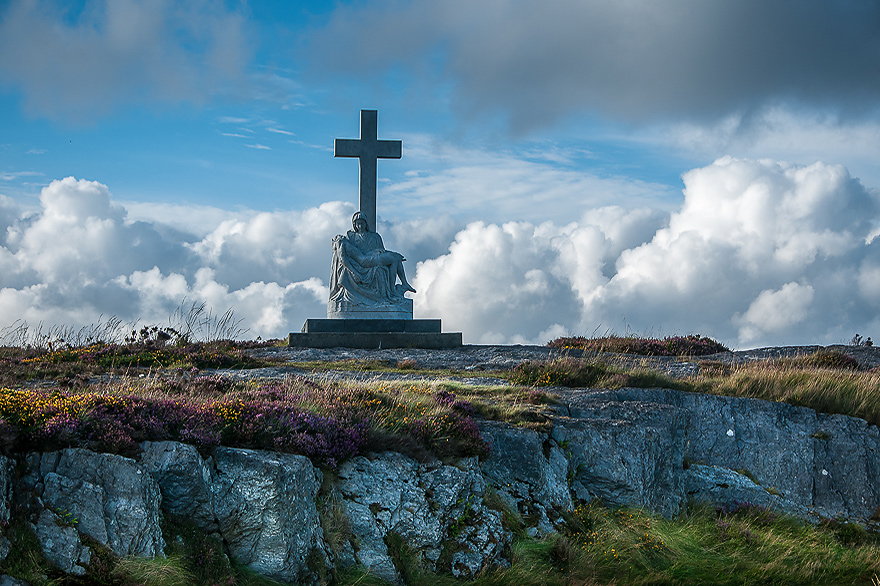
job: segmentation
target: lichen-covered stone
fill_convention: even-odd
[[[50,508],[77,519],[77,530],[110,547],[118,556],[164,556],[164,545],[160,523],[160,491],[154,480],[140,468],[134,460],[113,454],[99,454],[84,449],[72,448],[30,457],[31,469],[25,481],[32,484],[37,496]]]
[[[880,433],[877,428],[858,418],[818,413],[812,409],[754,399],[686,393],[663,389],[622,389],[613,393],[616,399],[652,401],[686,410],[688,414],[685,458],[691,462],[745,472],[763,488],[778,494],[796,510],[804,510],[808,519],[838,517],[863,522],[880,508]]]
[[[682,480],[684,449],[688,416],[686,410],[648,400],[621,400],[606,393],[582,393],[568,404],[568,417],[557,418],[551,436],[559,446],[564,446],[569,459],[571,489],[578,500],[587,501],[598,499],[612,506],[635,506],[646,507],[666,516],[679,514],[684,503]]]
[[[6,456],[0,455],[0,525],[8,523],[10,519],[10,504],[12,496],[12,473],[13,461]]]
[[[11,552],[11,542],[4,536],[0,535],[0,563],[6,560],[6,559]]]
[[[230,554],[239,562],[264,575],[289,582],[303,583],[314,579],[314,574],[308,567],[308,559],[319,559],[321,564],[327,564],[327,555],[315,501],[321,482],[321,473],[304,456],[234,448],[216,448],[215,453],[215,470],[212,478],[213,508],[220,532],[228,546]]]
[[[422,464],[396,452],[386,452],[368,457],[354,457],[340,467],[338,487],[358,546],[355,553],[358,562],[378,576],[395,582],[399,577],[385,542],[391,532],[397,535],[420,555],[427,567],[434,568],[445,546],[461,552],[471,552],[464,576],[473,575],[487,564],[497,563],[504,547],[512,538],[500,523],[500,514],[485,507],[483,500],[485,485],[476,458],[461,459],[456,467],[435,462]]]
[[[735,503],[748,503],[803,518],[811,518],[807,509],[772,492],[756,483],[742,473],[716,466],[708,466],[692,463],[685,472],[684,477],[685,491],[687,498],[695,502],[713,505],[725,505]]]
[[[32,527],[47,561],[54,566],[67,573],[80,576],[84,575],[91,558],[91,550],[82,544],[78,532],[70,526],[66,526],[63,522],[55,513],[44,509]]]
[[[217,524],[213,509],[211,468],[194,446],[173,441],[145,442],[141,444],[142,451],[140,466],[155,479],[162,493],[162,508],[169,515],[192,522],[207,532],[217,531]]]
[[[481,426],[482,435],[490,446],[490,454],[481,467],[487,480],[514,510],[518,510],[529,525],[535,526],[543,533],[551,533],[560,519],[558,511],[573,508],[567,477],[569,462],[562,450],[551,442],[547,435],[527,429],[515,428],[497,422],[484,422]]]

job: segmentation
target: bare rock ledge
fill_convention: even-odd
[[[559,392],[563,402],[546,433],[485,421],[480,429],[492,452],[486,459],[463,458],[453,462],[418,462],[396,452],[373,453],[344,462],[329,479],[304,456],[222,447],[203,457],[193,446],[171,442],[144,443],[138,459],[74,449],[0,457],[0,523],[5,527],[14,510],[25,510],[48,560],[66,573],[82,574],[91,554],[85,535],[123,556],[162,556],[165,546],[160,526],[161,516],[184,518],[222,539],[229,555],[264,575],[292,583],[316,583],[322,570],[359,564],[391,582],[401,579],[386,545],[393,533],[421,556],[425,566],[467,579],[485,567],[508,564],[512,534],[502,521],[505,513],[523,518],[531,536],[551,535],[560,525],[563,511],[597,498],[611,506],[638,506],[668,517],[678,515],[690,500],[721,504],[739,500],[763,505],[814,523],[827,517],[875,525],[880,505],[880,434],[878,428],[853,417],[821,414],[806,408],[751,399],[694,394],[662,389],[627,388],[614,391],[574,389]],[[346,518],[344,539],[328,539],[321,517]],[[0,535],[0,561],[8,555],[12,545],[6,534]],[[65,523],[64,514],[76,516],[77,523]],[[491,352],[479,357],[484,363],[493,357]]]

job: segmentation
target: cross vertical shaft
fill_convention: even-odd
[[[350,157],[359,159],[360,175],[359,210],[366,216],[369,230],[376,232],[377,159],[381,158],[392,159],[399,159],[402,155],[402,142],[398,140],[378,140],[377,121],[377,110],[361,110],[360,129],[360,139],[335,139],[334,146],[334,157]]]

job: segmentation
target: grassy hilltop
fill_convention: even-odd
[[[844,352],[824,351],[801,357],[734,365],[707,357],[727,349],[707,337],[689,336],[660,340],[635,337],[573,338],[555,340],[549,345],[566,349],[563,357],[543,362],[525,362],[511,370],[484,374],[509,381],[508,385],[472,385],[456,380],[474,373],[422,370],[413,362],[350,361],[333,363],[293,363],[255,358],[249,350],[278,341],[235,342],[222,336],[230,330],[216,327],[208,338],[195,342],[192,329],[148,327],[122,334],[119,323],[66,335],[30,335],[22,325],[7,332],[0,354],[0,446],[7,455],[72,446],[135,456],[142,440],[177,440],[208,449],[219,444],[305,454],[331,476],[341,460],[370,451],[394,449],[418,459],[487,454],[476,422],[484,418],[537,429],[547,427],[558,387],[665,387],[689,391],[764,398],[862,418],[880,424],[880,371],[863,367]],[[744,502],[718,508],[694,507],[676,520],[665,520],[639,510],[610,510],[595,502],[566,513],[567,531],[547,539],[529,539],[515,513],[505,520],[517,536],[512,567],[485,572],[474,584],[880,584],[880,536],[861,527],[832,520],[813,527]],[[223,561],[221,546],[181,527],[169,527],[170,557],[156,560],[120,560],[104,553],[84,580],[60,575],[50,570],[28,535],[29,525],[19,522],[3,530],[19,544],[0,569],[34,584],[269,584],[273,583]],[[223,370],[295,366],[300,372],[342,370],[434,374],[430,382],[323,383],[299,375],[273,380],[237,382]],[[425,574],[403,543],[390,546],[408,584],[460,584],[451,577]],[[700,365],[694,376],[674,378],[655,368],[654,357],[683,357]],[[375,577],[356,574],[335,577],[342,584],[376,584]]]

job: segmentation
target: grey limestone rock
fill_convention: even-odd
[[[521,514],[528,524],[536,526],[543,534],[555,531],[555,524],[560,518],[557,511],[571,509],[572,501],[568,481],[569,462],[562,450],[550,440],[547,435],[523,428],[515,428],[495,422],[484,422],[481,426],[482,435],[490,446],[490,455],[482,465],[482,470],[487,480],[510,505]]]
[[[26,582],[5,574],[0,576],[0,586],[28,586],[30,585]]]
[[[62,520],[54,513],[48,510],[44,509],[32,527],[37,538],[40,543],[47,561],[64,572],[75,575],[84,575],[91,558],[91,550],[82,544],[78,532],[70,526],[65,526]]]
[[[13,461],[6,456],[0,455],[0,524],[6,524],[10,519],[10,504],[12,496],[12,471]]]
[[[4,525],[10,521],[10,505],[12,498],[12,460],[4,456],[0,455],[0,526]],[[0,562],[4,561],[11,551],[11,545],[8,539],[0,533]]]
[[[315,578],[308,567],[309,559],[318,559],[321,564],[327,564],[327,552],[315,502],[316,496],[321,484],[321,473],[303,456],[234,448],[216,448],[215,453],[215,470],[213,478],[213,507],[220,531],[233,557],[253,570],[273,578],[291,582],[303,583]]]
[[[162,507],[165,512],[175,517],[191,521],[205,531],[214,532],[218,530],[213,508],[211,468],[192,445],[169,441],[160,442],[143,442],[140,466],[155,479],[162,493]]]
[[[757,484],[746,476],[738,472],[716,466],[708,466],[692,463],[685,472],[684,477],[685,490],[687,497],[695,502],[717,505],[724,505],[734,503],[748,503],[803,518],[809,518],[809,513],[805,508],[780,496]]]
[[[863,521],[874,515],[880,506],[880,435],[877,428],[860,419],[841,415],[826,415],[807,408],[754,399],[686,393],[662,389],[622,389],[614,394],[620,400],[647,400],[677,407],[688,411],[685,458],[690,462],[746,472],[762,487],[778,494],[795,509],[807,511],[806,519],[838,517]]]
[[[78,520],[77,530],[108,546],[119,556],[160,556],[165,553],[160,524],[160,491],[154,480],[140,468],[134,460],[116,455],[95,453],[84,449],[72,448],[61,451],[29,456],[30,470],[25,479],[25,484],[31,484],[38,496],[50,509],[68,514]]]
[[[9,540],[4,536],[0,535],[0,563],[6,560],[6,559],[11,552],[11,544]]]
[[[673,516],[679,513],[684,503],[682,476],[688,413],[680,408],[647,400],[616,400],[607,393],[584,393],[573,399],[568,406],[570,417],[559,417],[551,435],[557,444],[564,447],[568,456],[572,491],[579,501],[598,499],[612,506],[636,506],[649,508],[665,516]]]
[[[461,459],[456,466],[435,463],[421,464],[397,452],[385,452],[369,457],[355,457],[340,466],[338,486],[357,545],[355,555],[358,562],[383,579],[395,582],[400,578],[384,542],[391,533],[397,534],[411,547],[420,553],[425,564],[434,569],[445,546],[453,544],[463,561],[453,565],[454,571],[465,577],[472,576],[487,564],[498,563],[503,549],[510,541],[511,537],[501,524],[501,514],[485,507],[482,499],[485,486],[476,458]]]

